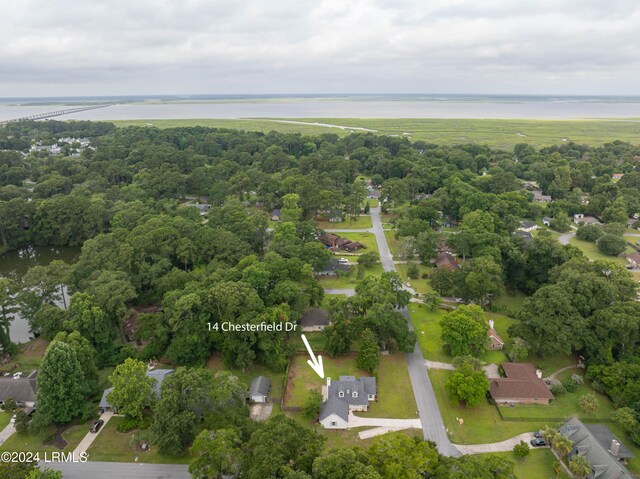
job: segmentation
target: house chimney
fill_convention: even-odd
[[[490,329],[494,329],[494,320],[490,319],[489,322],[489,327]]]
[[[539,369],[537,369],[536,371],[536,375],[540,380],[542,377],[542,371]]]
[[[620,442],[615,439],[613,439],[611,443],[610,451],[613,455],[617,457],[619,455],[620,449]]]

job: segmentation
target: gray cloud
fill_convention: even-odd
[[[459,92],[640,94],[637,87],[640,70],[640,5],[634,0],[396,0],[248,0],[241,2],[194,0],[6,0],[0,3],[0,18],[5,19],[0,34],[0,96],[194,93],[401,92]]]

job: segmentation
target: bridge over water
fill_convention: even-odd
[[[110,104],[102,104],[100,105],[94,105],[72,108],[68,108],[60,110],[49,112],[41,113],[13,119],[0,122],[0,124],[5,123],[12,121],[17,121],[38,120],[51,118],[60,116],[70,114],[107,107],[112,105]]]

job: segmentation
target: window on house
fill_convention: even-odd
[[[342,391],[340,391],[338,395],[340,396],[338,397],[342,397],[340,398],[344,397],[344,392]]]
[[[329,424],[334,427],[338,425],[337,424],[335,421],[333,421]]]
[[[352,394],[353,399],[354,398],[357,398],[358,396],[358,394],[355,390]]]

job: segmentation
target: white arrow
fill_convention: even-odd
[[[307,362],[316,373],[324,380],[324,371],[322,357],[321,355],[315,356],[311,348],[305,335],[303,333],[301,336],[303,342],[311,357]]]

